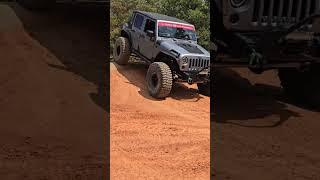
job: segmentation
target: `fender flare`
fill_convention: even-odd
[[[132,43],[131,35],[127,30],[123,29],[122,28],[120,35],[121,33],[122,38],[123,37],[129,38],[128,39],[131,45]]]

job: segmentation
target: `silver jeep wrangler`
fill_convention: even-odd
[[[194,25],[188,23],[179,19],[156,13],[140,11],[134,11],[128,23],[123,26],[120,37],[116,40],[113,52],[114,61],[118,64],[123,65],[127,64],[131,53],[133,53],[149,64],[149,68],[146,75],[147,87],[150,95],[156,98],[166,98],[170,93],[174,82],[186,82],[190,84],[197,83],[199,92],[206,95],[210,95],[210,56],[209,52],[199,45],[197,43],[197,38]]]

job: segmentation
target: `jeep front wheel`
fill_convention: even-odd
[[[55,2],[55,0],[18,0],[18,3],[27,8],[32,10],[36,10],[47,9],[53,6]]]
[[[199,93],[206,96],[210,96],[210,82],[205,82],[207,83],[198,83],[197,85]]]
[[[173,82],[172,73],[170,67],[166,64],[162,62],[153,62],[149,67],[146,77],[148,91],[152,97],[159,99],[167,97],[170,93],[172,88]]]
[[[119,37],[116,41],[114,47],[113,53],[113,57],[116,63],[120,65],[126,65],[128,63],[130,56],[130,47],[129,40],[127,38],[123,37]]]
[[[296,69],[290,68],[279,69],[278,73],[281,83],[282,86],[287,94],[293,98],[299,101],[307,103],[313,106],[320,106],[320,86],[319,82],[320,70],[320,64],[314,64],[316,65],[311,65],[309,70],[304,71],[300,71]]]

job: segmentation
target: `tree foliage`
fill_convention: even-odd
[[[111,27],[110,31],[111,49],[113,46],[113,44],[116,38],[119,37],[121,28],[124,23],[127,22],[133,10],[139,10],[159,13],[179,18],[188,22],[195,25],[197,33],[200,37],[199,44],[208,49],[210,40],[209,17],[209,0],[112,0],[111,3],[111,10],[110,14],[111,20]]]

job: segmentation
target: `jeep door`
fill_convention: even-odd
[[[143,26],[144,19],[145,19],[143,15],[138,13],[136,13],[134,17],[134,18],[131,35],[132,41],[132,45],[133,49],[139,51],[139,43],[141,34],[141,30]]]
[[[140,37],[140,50],[143,55],[150,60],[151,59],[153,58],[154,52],[155,39],[156,31],[156,21],[149,18],[145,18],[145,21],[143,31]],[[150,37],[147,35],[147,31],[153,31],[154,37]]]

